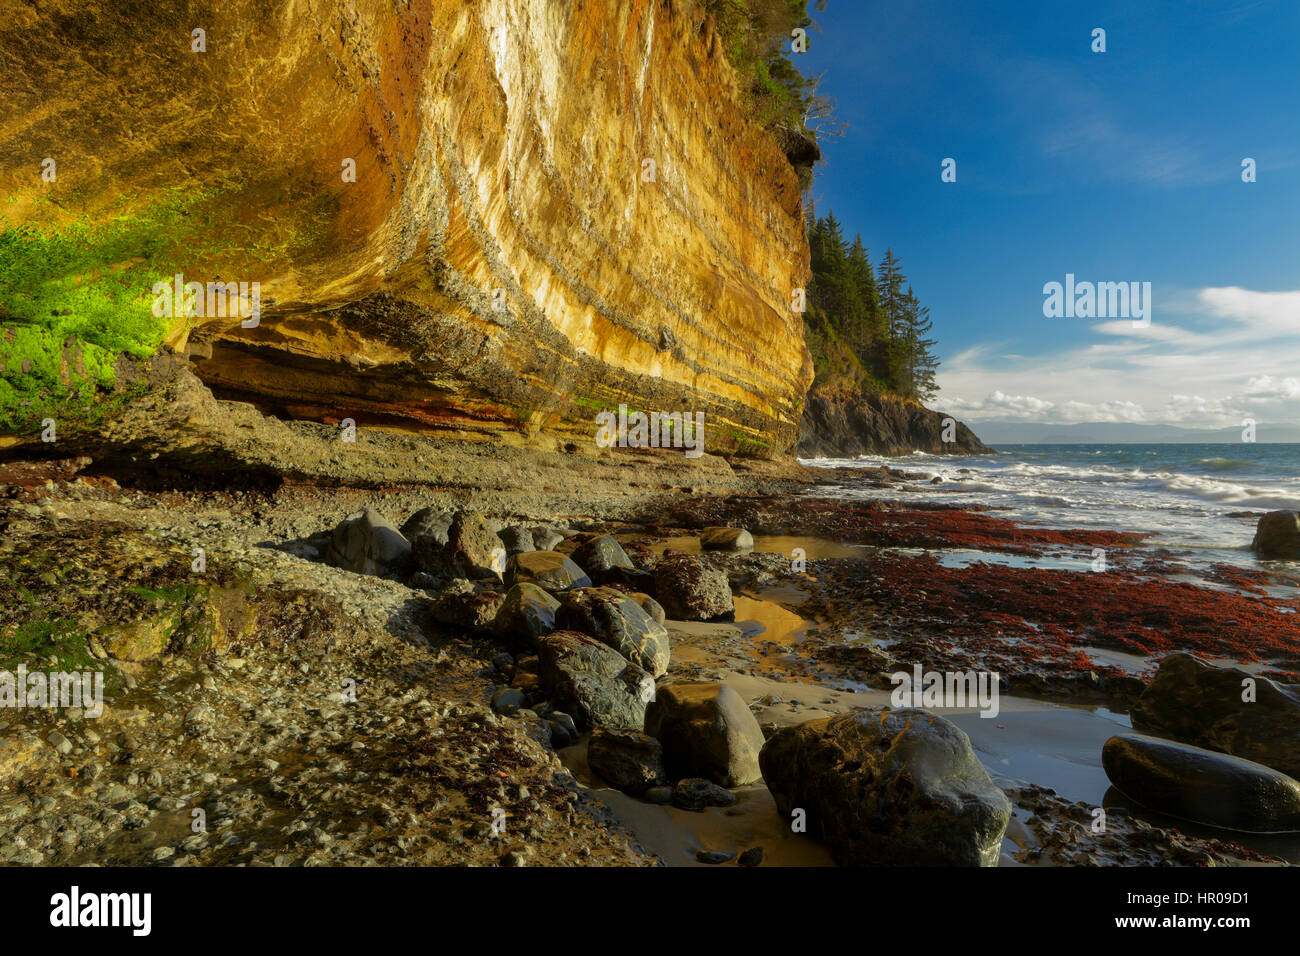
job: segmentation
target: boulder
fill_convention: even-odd
[[[507,554],[511,555],[537,550],[531,530],[519,525],[513,525],[502,529],[497,533]]]
[[[673,778],[704,777],[724,787],[742,786],[760,779],[759,754],[764,744],[763,734],[755,718],[740,695],[725,683],[674,683],[660,686],[646,710],[646,733],[658,738],[663,747],[666,766]]]
[[[521,638],[530,643],[555,630],[555,615],[560,603],[548,592],[533,584],[524,583],[513,585],[505,595],[494,623],[494,628],[500,635]]]
[[[659,623],[663,624],[666,619],[666,614],[662,606],[653,598],[647,594],[640,592],[633,592],[631,595],[632,599],[653,619]]]
[[[1283,510],[1266,513],[1259,520],[1256,533],[1251,546],[1261,557],[1279,559],[1300,560],[1300,512]]]
[[[592,770],[619,790],[638,795],[651,787],[665,784],[668,779],[663,765],[661,744],[655,738],[640,732],[599,727],[592,731],[587,750],[588,764]]]
[[[645,690],[653,685],[653,680],[648,673],[602,642],[578,632],[559,630],[540,639],[538,651],[540,682],[555,704],[587,725],[641,731],[644,724],[645,704],[650,696]]]
[[[1181,743],[1135,734],[1124,734],[1109,738],[1102,750],[1103,769],[1115,787],[1136,802],[1152,810],[1205,825],[1250,832],[1300,831],[1300,782],[1262,764]]]
[[[1255,761],[1300,780],[1300,688],[1279,684],[1236,667],[1216,667],[1185,653],[1175,653],[1163,659],[1156,674],[1130,710],[1134,729]],[[1254,686],[1254,701],[1242,701],[1247,680]]]
[[[531,583],[549,591],[557,592],[576,587],[590,587],[593,583],[580,567],[567,557],[554,551],[533,551],[510,556],[506,566],[506,583],[511,586],[521,583]]]
[[[486,626],[497,618],[505,598],[500,592],[488,590],[477,591],[467,579],[454,579],[434,600],[428,611],[429,618],[434,622],[473,629]]]
[[[737,801],[736,795],[712,782],[702,778],[686,778],[678,781],[672,791],[671,801],[674,806],[684,810],[700,812],[709,807],[722,807],[734,805]]]
[[[595,583],[602,584],[621,579],[617,575],[617,569],[635,570],[633,563],[619,543],[610,535],[599,535],[584,542],[572,552],[572,559],[585,570]]]
[[[494,713],[509,716],[514,714],[526,706],[527,702],[526,695],[519,689],[508,687],[501,687],[493,694],[490,704]]]
[[[446,555],[450,563],[461,571],[466,577],[475,578],[499,577],[504,568],[505,553],[500,539],[482,515],[474,511],[465,510],[457,513],[449,527]]]
[[[670,644],[667,629],[648,615],[627,593],[610,588],[576,588],[561,594],[556,619],[557,627],[585,633],[608,645],[655,677],[663,675],[667,670],[670,654]]]
[[[387,518],[373,509],[367,508],[361,514],[348,518],[337,526],[332,533],[326,557],[329,564],[356,573],[378,575],[409,572],[412,561],[412,545]]]
[[[553,746],[557,749],[576,743],[580,736],[573,718],[562,711],[552,710],[546,716],[546,720],[550,728]]]
[[[466,510],[455,513],[448,527],[445,541],[440,541],[436,534],[426,534],[418,538],[414,550],[415,558],[423,570],[436,575],[477,579],[499,577],[504,564],[505,550],[499,538],[485,519],[478,512]]]
[[[706,550],[735,551],[752,551],[754,547],[754,541],[752,535],[747,530],[727,527],[708,527],[700,535],[701,549]]]
[[[810,832],[820,835],[840,865],[963,866],[995,866],[1012,807],[976,757],[966,734],[942,717],[921,710],[876,708],[810,721],[775,732],[760,752],[761,771],[782,816],[788,821],[794,809],[805,809]]]
[[[544,526],[535,526],[530,529],[536,550],[543,551],[554,550],[554,548],[565,540],[563,535],[551,528]]]
[[[734,604],[726,572],[706,566],[695,556],[669,550],[659,561],[654,571],[657,600],[663,607],[668,619],[701,621],[713,619],[734,613]]]
[[[419,539],[429,537],[436,546],[440,548],[447,544],[449,528],[455,516],[455,512],[432,507],[427,507],[417,511],[408,518],[401,528],[401,532],[414,546]]]
[[[636,568],[644,571],[653,572],[659,560],[659,555],[643,542],[629,542],[623,546],[625,552],[632,561]]]

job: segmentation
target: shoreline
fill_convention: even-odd
[[[723,466],[684,494],[673,473],[612,462],[601,469],[551,470],[571,482],[561,490],[490,487],[475,492],[393,484],[367,488],[288,481],[265,493],[120,487],[84,460],[0,464],[8,556],[58,553],[52,571],[27,568],[25,584],[52,573],[60,589],[70,561],[104,588],[168,593],[193,546],[203,541],[211,568],[238,569],[216,583],[259,620],[233,633],[229,624],[246,610],[218,608],[229,637],[218,651],[191,658],[173,652],[119,665],[129,684],[111,691],[103,725],[56,715],[6,715],[6,751],[0,758],[0,819],[18,837],[5,862],[65,863],[86,858],[84,844],[119,813],[149,838],[115,838],[106,862],[173,865],[497,862],[532,865],[592,863],[692,865],[696,851],[737,854],[761,844],[769,866],[830,863],[825,846],[784,829],[763,784],[740,789],[737,806],[696,812],[661,806],[609,789],[585,764],[585,740],[554,748],[542,740],[535,720],[494,714],[491,701],[512,682],[493,661],[501,647],[483,630],[429,621],[435,593],[331,567],[310,556],[310,538],[365,505],[400,519],[430,502],[476,506],[501,520],[562,518],[569,535],[557,550],[572,552],[584,535],[607,531],[637,555],[690,548],[705,525],[743,526],[757,537],[754,552],[700,551],[700,561],[723,570],[737,599],[735,622],[667,622],[673,647],[666,680],[720,680],[739,692],[766,733],[809,719],[887,703],[890,669],[917,660],[928,669],[994,669],[1006,675],[1003,718],[940,711],[973,736],[977,755],[1014,804],[1002,864],[1261,863],[1269,852],[1300,862],[1300,838],[1278,840],[1172,822],[1101,792],[1100,743],[1127,726],[1123,714],[1150,675],[1132,671],[1171,650],[1250,649],[1242,640],[1196,627],[1196,618],[1258,610],[1241,628],[1283,616],[1278,601],[1261,599],[1250,576],[1236,575],[1217,590],[1172,580],[1156,561],[1123,562],[1135,540],[1116,532],[1034,529],[986,512],[910,502],[899,508],[816,496],[826,476],[765,478]],[[1018,559],[1089,552],[1102,543],[1121,557],[1108,575],[980,562],[945,568],[933,555],[963,550]],[[1123,635],[1106,630],[1108,604],[1131,616],[1133,600],[1115,601],[1113,588],[1185,619],[1164,644],[1128,648]],[[190,839],[183,814],[196,805],[221,806],[236,843]],[[1099,804],[1113,819],[1107,842],[1079,834],[1062,844],[1061,828]],[[370,713],[342,706],[323,686],[350,673],[376,698]],[[1078,585],[1071,615],[1031,620],[1052,610],[1032,584]],[[497,804],[527,823],[503,835],[484,830],[486,815]],[[51,819],[91,821],[68,839],[38,844]],[[1296,680],[1300,657],[1268,663],[1263,673]],[[25,802],[43,779],[56,795],[53,808]],[[970,602],[970,594],[1014,588],[1005,601]],[[889,468],[871,479],[893,485],[917,480]],[[346,811],[338,803],[343,780],[357,781]],[[47,742],[54,730],[73,745],[66,754]],[[564,498],[569,513],[545,515],[544,506]],[[1016,638],[997,642],[983,632],[992,625]],[[804,571],[790,569],[795,547],[804,549]]]

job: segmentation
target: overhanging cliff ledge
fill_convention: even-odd
[[[690,2],[499,0],[453,3],[335,0],[308,11],[284,0],[168,4],[58,0],[39,6],[9,5],[0,29],[9,99],[0,127],[0,183],[7,225],[30,222],[47,242],[84,222],[157,225],[146,255],[107,241],[73,279],[92,285],[112,274],[137,289],[180,273],[186,281],[259,282],[262,312],[256,328],[242,328],[238,318],[200,314],[166,321],[155,337],[193,360],[198,376],[220,396],[242,398],[283,415],[329,422],[350,418],[468,437],[591,443],[598,411],[611,408],[704,412],[707,451],[768,457],[793,451],[812,366],[790,292],[806,284],[809,267],[798,177],[778,140],[747,117],[711,18]],[[56,180],[40,176],[46,157],[57,160]],[[150,302],[137,295],[126,307],[148,315]],[[59,376],[78,372],[76,349]]]

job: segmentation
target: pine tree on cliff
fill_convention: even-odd
[[[841,226],[832,213],[814,223],[814,231],[810,237],[810,251],[813,276],[812,290],[814,301],[829,316],[839,317],[843,315],[846,301],[846,286],[848,271]]]
[[[908,395],[904,370],[907,364],[906,348],[904,339],[905,313],[906,307],[904,289],[906,279],[890,247],[878,268],[877,285],[882,328],[884,339],[877,352],[878,368],[877,376],[891,389]]]
[[[938,362],[931,351],[936,342],[925,337],[932,327],[928,308],[921,306],[910,285],[904,297],[904,310],[901,328],[903,365],[903,392],[924,401],[936,393],[935,372]]]
[[[870,369],[872,365],[872,356],[882,338],[878,295],[873,267],[859,234],[855,238],[847,253],[847,269],[849,278],[856,290],[861,312],[855,318],[851,337],[857,345],[857,355],[864,368]]]

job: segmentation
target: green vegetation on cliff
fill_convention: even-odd
[[[70,219],[62,211],[78,202],[76,196],[38,199],[37,205],[49,207],[51,224],[26,221],[15,224],[0,216],[0,433],[37,431],[43,418],[52,416],[60,426],[91,427],[130,396],[119,391],[106,401],[104,393],[118,384],[115,367],[121,355],[138,360],[154,354],[173,327],[173,318],[154,316],[152,288],[158,281],[172,282],[176,272],[209,276],[247,269],[310,247],[323,233],[331,208],[327,199],[310,206],[306,223],[277,224],[260,232],[242,221],[228,201],[239,184],[229,183],[218,187],[180,186],[168,188],[142,208],[125,195],[106,211]]]
[[[174,191],[143,213],[94,219],[83,217],[60,227],[45,228],[29,222],[13,225],[0,221],[0,431],[19,431],[36,427],[42,417],[95,418],[97,390],[115,384],[114,366],[120,353],[139,359],[154,353],[169,329],[170,320],[153,316],[150,291],[155,282],[169,277],[169,261],[176,250],[177,226],[197,198]]]
[[[740,77],[748,113],[774,134],[793,163],[804,170],[801,186],[806,189],[812,181],[808,168],[821,156],[816,143],[818,134],[830,131],[816,122],[828,120],[833,109],[829,101],[816,95],[817,81],[800,73],[794,65],[793,30],[802,29],[807,43],[807,29],[814,25],[807,12],[809,0],[703,0],[703,7],[712,14],[729,61]],[[816,10],[824,10],[826,0],[817,0]]]
[[[930,350],[936,342],[926,337],[931,327],[928,308],[921,306],[891,250],[874,270],[860,236],[846,243],[841,225],[831,212],[824,218],[809,218],[808,228],[812,273],[808,290],[805,323],[808,346],[813,356],[817,385],[843,385],[857,389],[888,392],[924,402],[937,391],[934,377],[938,362]]]

